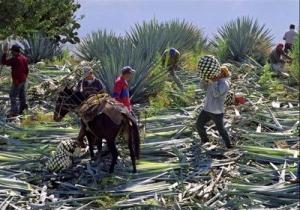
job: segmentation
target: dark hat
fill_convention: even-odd
[[[124,66],[126,67],[123,67],[121,71],[122,71],[122,74],[133,73],[136,71],[129,66]]]
[[[176,49],[172,47],[173,48],[170,48],[169,52],[171,56],[174,56],[176,53]]]
[[[20,52],[21,51],[21,47],[17,44],[13,44],[15,45],[12,45],[11,50],[12,51],[16,52]]]

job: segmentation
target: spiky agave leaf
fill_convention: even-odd
[[[41,32],[37,32],[30,35],[29,35],[23,39],[22,38],[19,42],[23,45],[25,54],[29,57],[30,63],[36,63],[42,60],[43,59],[50,59],[61,54],[62,50],[61,46],[56,42],[42,33]]]
[[[28,192],[32,191],[30,184],[24,181],[19,180],[12,178],[0,178],[0,189],[11,190],[13,190],[23,192]]]
[[[230,59],[238,61],[242,61],[248,56],[254,57],[257,61],[262,62],[266,59],[267,54],[269,50],[272,45],[273,36],[271,35],[270,30],[265,27],[265,25],[260,25],[257,20],[254,20],[249,17],[239,17],[218,29],[218,34],[214,38],[211,44],[218,55],[224,60]]]
[[[204,40],[202,32],[199,28],[192,24],[185,21],[174,20],[167,22],[160,23],[155,19],[148,22],[144,22],[141,24],[137,24],[127,33],[127,37],[133,42],[135,46],[140,45],[144,46],[144,50],[143,56],[147,54],[154,56],[157,52],[161,53],[168,47],[174,47],[181,51],[192,49],[198,45],[196,44],[204,42]]]
[[[146,99],[150,95],[157,92],[160,88],[160,84],[165,81],[166,69],[159,69],[159,58],[164,49],[168,47],[173,46],[183,51],[193,48],[197,42],[202,41],[202,35],[200,30],[196,27],[186,22],[174,21],[159,24],[156,20],[140,24],[136,24],[125,37],[117,37],[113,32],[100,31],[93,33],[83,40],[79,46],[77,55],[82,59],[89,60],[100,60],[102,65],[97,68],[95,72],[104,83],[108,92],[112,93],[113,84],[116,78],[120,73],[121,68],[128,65],[134,68],[136,72],[130,83],[130,91],[133,102],[140,102]]]
[[[84,60],[91,61],[94,59],[98,60],[98,59],[102,60],[103,57],[109,55],[111,52],[111,47],[114,46],[118,46],[119,41],[120,39],[113,32],[109,32],[105,30],[101,31],[100,30],[92,33],[82,40],[76,52],[75,52],[78,57]]]

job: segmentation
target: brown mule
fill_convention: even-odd
[[[96,135],[96,143],[100,154],[102,147],[102,139],[106,140],[108,148],[112,155],[112,161],[110,167],[109,172],[112,173],[117,160],[118,154],[115,141],[118,134],[123,125],[124,124],[119,124],[119,125],[112,121],[110,117],[103,113],[102,113],[94,117],[93,121],[88,122],[88,130],[86,133],[90,145],[91,147]],[[72,89],[66,88],[61,92],[60,91],[56,104],[54,115],[54,120],[59,121],[63,119],[66,114],[70,111],[74,112],[79,107],[82,102],[86,100],[85,96],[80,92],[74,92]],[[140,140],[139,131],[138,127],[137,122],[131,119],[128,116],[124,115],[124,120],[121,122],[124,123],[128,126],[129,130],[128,146],[133,167],[133,172],[136,173],[136,159],[139,159],[140,147]]]

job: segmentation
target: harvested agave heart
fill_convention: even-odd
[[[65,170],[71,167],[73,163],[73,160],[74,152],[77,146],[76,147],[76,143],[74,140],[68,139],[70,140],[65,140],[59,143],[54,154],[53,155],[49,160],[46,165],[48,170],[54,172],[61,172],[59,171]]]
[[[55,154],[55,156],[51,157],[47,163],[47,166],[46,166],[49,171],[55,172],[59,172],[67,169],[71,167],[73,163],[73,161],[71,157],[67,155],[61,154]]]
[[[198,63],[198,68],[200,75],[200,79],[203,80],[209,80],[217,76],[220,72],[220,64],[219,62],[214,56],[210,55],[206,55],[202,57],[201,57]]]

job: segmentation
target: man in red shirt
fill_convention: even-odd
[[[21,46],[14,44],[11,49],[12,54],[12,58],[8,59],[7,58],[8,46],[6,45],[3,50],[2,60],[1,60],[3,65],[6,65],[11,66],[12,85],[11,90],[9,96],[10,96],[11,104],[11,110],[10,117],[13,117],[23,113],[24,110],[28,108],[26,101],[26,91],[25,93],[26,82],[29,70],[28,66],[28,62],[26,57],[20,53],[21,49]],[[17,95],[19,98],[19,108],[18,110],[17,101]]]
[[[132,113],[132,111],[129,93],[128,81],[132,78],[133,74],[135,71],[130,66],[126,66],[122,68],[122,75],[117,78],[113,89],[113,97],[118,101],[122,103],[127,107],[128,111]]]

